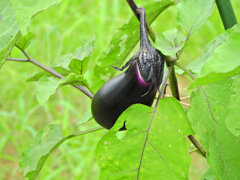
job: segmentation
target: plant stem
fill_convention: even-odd
[[[10,61],[23,62],[29,62],[29,60],[27,59],[13,58],[7,58],[6,60]]]
[[[180,101],[180,96],[179,92],[177,79],[175,73],[175,67],[172,65],[169,66],[172,67],[172,70],[170,75],[169,78],[170,87],[173,97]]]
[[[64,140],[64,141],[71,138],[83,135],[94,132],[105,129],[102,127],[97,127],[95,128],[87,129],[87,130],[72,134],[67,136],[63,138]]]
[[[174,66],[172,66],[173,68],[171,73],[169,77],[170,86],[173,96],[174,97],[180,101],[180,98],[178,89],[178,85],[175,74],[174,70]],[[188,138],[199,151],[204,157],[206,157],[206,153],[201,144],[193,135],[188,135]],[[192,78],[195,79],[195,77],[191,74],[189,70],[188,70],[183,66],[185,70],[189,72]],[[180,63],[175,62],[175,64],[179,66]]]
[[[234,25],[238,23],[237,22],[231,3],[230,0],[216,0],[216,2],[218,9],[219,12],[225,29],[229,29],[230,28]]]
[[[189,135],[188,137],[189,139],[198,150],[206,159],[206,153],[201,144],[193,135]]]
[[[138,12],[138,8],[136,4],[133,0],[127,0],[127,2],[137,18],[138,18],[139,21],[140,19],[140,17]],[[148,23],[146,23],[147,29],[150,37],[153,41],[154,43],[156,39],[156,36],[154,32]]]
[[[190,76],[193,80],[197,78],[184,66],[184,65],[180,63],[176,62],[175,61],[175,65],[181,69]]]
[[[24,50],[17,46],[16,47],[21,50],[23,54],[28,58],[26,59],[20,59],[12,58],[8,58],[6,59],[12,61],[25,62],[29,62],[37,66],[47,72],[48,72],[58,78],[61,79],[63,78],[63,76],[52,69],[45,66],[40,63],[34,59]],[[86,87],[72,84],[70,85],[76,88],[81,91],[90,98],[92,99],[93,98],[93,94],[86,89]]]

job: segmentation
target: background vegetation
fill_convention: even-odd
[[[62,125],[63,133],[66,135],[77,130],[81,130],[95,125],[94,120],[88,123],[80,126],[76,126],[81,120],[83,115],[90,110],[90,100],[80,92],[69,86],[61,88],[45,105],[41,106],[37,103],[35,85],[37,84],[25,82],[27,77],[38,70],[38,69],[29,63],[24,63],[8,62],[1,68],[0,83],[1,92],[0,98],[0,179],[23,179],[23,173],[19,168],[18,164],[21,158],[22,152],[31,142],[33,138],[40,129],[45,128],[50,124],[54,123]],[[95,49],[92,56],[97,57],[106,49],[116,29],[128,21],[132,14],[132,12],[125,1],[119,0],[106,0],[102,1],[94,0],[65,0],[34,17],[30,31],[36,36],[28,48],[28,53],[42,63],[49,66],[58,56],[69,52],[73,52],[75,48],[80,46],[82,40],[88,40],[96,34]],[[99,168],[95,161],[95,146],[105,132],[100,131],[93,134],[89,134],[85,136],[74,138],[63,144],[50,156],[39,175],[38,179],[84,179],[89,180],[98,178]],[[215,8],[213,13],[201,31],[191,36],[191,38],[180,60],[183,64],[187,64],[200,55],[205,44],[224,31],[217,8]],[[153,23],[152,27],[155,32],[162,32],[172,28],[176,27],[176,5],[168,9]],[[193,159],[190,170],[190,179],[198,180],[208,168],[206,160],[196,153],[192,153]],[[189,95],[189,92],[184,89],[188,84],[188,80],[180,77],[180,90],[183,95]],[[236,14],[240,14],[240,4],[239,0],[231,0]],[[19,50],[13,48],[12,57],[23,57]],[[143,1],[135,1],[139,6]]]

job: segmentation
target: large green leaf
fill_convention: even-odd
[[[32,38],[28,35],[28,29],[31,22],[31,20],[32,16],[33,16],[39,12],[44,10],[57,3],[61,2],[61,0],[43,0],[39,1],[31,0],[0,0],[0,5],[1,3],[0,10],[0,45],[0,67],[4,62],[5,60],[9,55],[18,38],[20,36],[19,29],[24,38],[21,38],[18,45],[21,47],[26,48],[29,42],[29,38]]]
[[[230,37],[219,46],[215,49],[214,53],[208,59],[204,64],[198,77],[197,78],[190,87],[191,88],[223,80],[224,79],[234,76],[240,73],[240,58],[239,54],[240,40],[240,33],[236,34],[235,34]]]
[[[104,82],[112,77],[116,73],[115,69],[108,65],[121,66],[124,61],[128,56],[139,40],[139,23],[136,17],[134,16],[133,16],[128,23],[124,25],[119,29],[117,31],[113,36],[113,37],[107,49],[95,63],[96,63],[92,77],[93,91],[95,91],[99,89]],[[171,5],[173,5],[175,1],[171,0],[163,0],[159,2],[150,3],[144,7],[146,11],[147,17],[147,22],[150,24],[155,20],[158,15]]]
[[[190,134],[192,131],[184,110],[176,100],[172,98],[165,98],[167,99],[160,100],[158,108],[152,123],[143,157],[142,165],[140,171],[140,179],[188,179],[188,169],[190,164],[190,160],[186,143],[186,140],[184,136]],[[137,171],[144,143],[146,136],[146,132],[153,112],[153,108],[144,105],[136,104],[137,105],[130,106],[120,117],[114,126],[99,142],[97,146],[97,161],[101,168],[100,175],[100,179],[136,179],[137,175]],[[124,120],[126,123],[127,130],[123,131],[118,131],[123,125]]]
[[[209,101],[209,105],[207,102],[203,92],[199,89],[192,93],[191,98],[191,106],[188,111],[188,116],[193,128],[197,134],[201,139],[203,146],[207,153],[207,159],[212,170],[217,177],[222,180],[238,180],[240,176],[240,150],[240,131],[239,127],[240,123],[240,116],[239,112],[240,102],[240,93],[239,89],[240,85],[240,76],[236,76],[236,77],[225,80],[210,85],[206,85],[204,89],[207,95]]]
[[[200,57],[199,57],[188,65],[187,67],[193,72],[197,74],[199,74],[201,71],[201,69],[206,61],[212,56],[215,50],[227,40],[233,36],[239,34],[240,32],[240,25],[238,24],[227,30],[218,36],[205,46],[203,52]]]
[[[0,0],[0,68],[8,56],[17,39],[20,34],[18,34],[19,29],[17,24],[13,9],[9,0]]]
[[[28,33],[29,29],[29,24],[30,26],[32,16],[33,16],[41,11],[45,10],[51,6],[56,4],[62,1],[63,0],[43,0],[39,1],[33,0],[10,0],[14,9],[17,22],[22,35],[24,36]]]
[[[34,139],[32,144],[25,150],[24,150],[22,159],[20,163],[21,168],[25,168],[24,175],[24,176],[31,180],[36,179],[36,178],[44,164],[50,154],[61,144],[66,140],[62,136],[62,131],[59,125],[50,125],[48,131],[48,133],[46,133],[42,130],[38,132],[38,133]]]
[[[210,15],[211,15],[214,8],[214,1],[212,0],[183,0],[177,5],[178,9],[178,18],[177,16],[178,23],[181,27],[187,31],[188,32],[192,27],[192,32],[195,32],[199,30],[205,23]]]
[[[71,138],[83,135],[97,131],[103,129],[103,128],[98,127],[89,129],[63,137],[62,134],[62,130],[60,126],[52,124],[44,131],[45,130],[40,130],[35,137],[31,145],[24,150],[22,154],[22,158],[20,162],[20,167],[25,170],[24,171],[24,176],[29,179],[32,180],[36,179],[46,161],[51,153],[55,150],[63,143],[67,140]]]

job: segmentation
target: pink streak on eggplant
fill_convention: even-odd
[[[145,82],[142,76],[141,75],[140,71],[138,65],[136,70],[137,72],[137,79],[138,81],[141,85],[150,87],[151,84],[149,82]]]
[[[95,95],[92,101],[91,107],[92,109],[92,114],[94,118],[97,122],[99,124],[105,128],[109,129],[113,126],[120,115],[123,111],[127,109],[130,105],[138,103],[144,104],[150,106],[152,105],[154,98],[156,94],[156,88],[146,94],[145,93],[149,90],[150,83],[144,82],[140,75],[138,66],[136,62],[133,62],[129,68],[123,73],[111,79],[105,83]]]

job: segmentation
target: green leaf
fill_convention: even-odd
[[[80,120],[75,126],[81,125],[93,119],[91,109],[88,109],[88,111],[86,111],[83,115]]]
[[[217,180],[216,177],[216,176],[212,171],[210,167],[204,174],[201,179],[202,180]]]
[[[19,33],[18,34],[19,30],[14,14],[11,4],[9,0],[0,0],[0,5],[1,3],[0,10],[0,53],[0,67],[1,67],[5,60],[9,55],[16,41],[20,34]]]
[[[218,36],[208,44],[206,45],[202,54],[202,55],[192,62],[187,66],[191,71],[197,74],[199,74],[201,70],[202,67],[207,60],[211,57],[215,50],[227,40],[231,37],[235,35],[240,33],[240,25],[238,24],[225,31],[221,34]]]
[[[0,0],[1,7],[0,8],[0,16],[1,14],[0,23],[0,67],[4,62],[5,60],[9,55],[12,49],[20,35],[19,33],[19,29],[24,37],[25,37],[25,41],[24,38],[20,38],[19,43],[18,45],[21,47],[26,48],[29,42],[28,43],[30,37],[32,36],[28,34],[28,30],[31,20],[32,16],[43,10],[44,10],[53,5],[60,2],[62,0],[43,0],[39,1],[31,0]]]
[[[38,101],[40,105],[42,105],[47,102],[51,95],[52,96],[54,94],[61,83],[62,81],[53,77],[42,77],[41,79],[37,81],[37,89],[36,96]]]
[[[24,36],[21,35],[17,41],[16,46],[17,46],[21,49],[25,50],[27,48],[31,41],[35,36],[34,34],[29,32],[30,33],[28,33]]]
[[[45,134],[43,130],[39,131],[34,139],[32,144],[26,149],[24,151],[22,155],[22,159],[20,162],[20,167],[25,169],[24,174],[25,177],[31,180],[35,179],[36,178],[47,159],[49,155],[65,141],[65,140],[62,136],[62,131],[60,126],[56,125],[50,125]]]
[[[239,127],[240,119],[239,109],[240,105],[240,93],[239,89],[240,85],[240,76],[235,76],[237,77],[227,79],[210,85],[206,85],[204,89],[208,97],[209,105],[208,104],[205,97],[203,92],[198,89],[192,93],[191,98],[191,105],[188,111],[188,116],[194,130],[201,139],[204,148],[207,153],[207,159],[212,170],[217,177],[223,180],[238,180],[240,176],[240,155],[239,151],[240,147],[240,131]]]
[[[189,88],[197,87],[203,85],[212,83],[223,80],[236,75],[240,73],[240,58],[239,54],[240,40],[240,33],[230,37],[230,38],[220,45],[208,59],[204,64],[199,75],[190,86]]]
[[[155,47],[160,50],[163,54],[167,56],[171,56],[176,57],[176,53],[184,47],[184,43],[186,38],[178,29],[172,29],[160,34],[158,34],[156,38]]]
[[[31,17],[42,11],[45,10],[53,5],[57,4],[58,3],[62,1],[60,0],[43,0],[39,1],[33,0],[10,0],[11,3],[15,13],[17,23],[22,35],[25,36],[26,36],[29,30],[29,26],[31,23]]]
[[[38,72],[34,73],[28,77],[26,81],[28,82],[37,81],[41,79],[43,77],[48,77],[53,76],[49,73],[44,71],[42,72]]]
[[[74,73],[70,73],[67,77],[63,78],[61,83],[62,85],[71,84],[75,84],[77,85],[89,87],[88,83],[84,76],[85,75],[79,75]]]
[[[88,61],[89,59],[87,58],[93,50],[94,48],[95,35],[88,41],[82,41],[82,46],[75,49],[74,53],[69,53],[61,56],[56,59],[52,65],[52,66],[54,69],[55,70],[61,74],[68,74],[69,72],[73,72],[77,74],[83,74],[87,71]]]
[[[191,133],[192,131],[183,108],[181,106],[174,98],[166,98],[159,101],[159,105],[151,126],[148,139],[144,153],[139,179],[188,179],[188,170],[190,163],[190,158],[188,154],[188,149],[186,143],[185,135]],[[146,131],[153,112],[153,108],[139,104],[130,106],[126,111],[124,111],[113,128],[106,134],[103,137],[99,142],[96,149],[97,155],[97,161],[101,168],[100,173],[100,179],[136,179],[137,175],[137,171],[146,135]],[[125,120],[127,129],[123,132],[118,131],[123,125]]]
[[[95,63],[96,65],[93,72],[92,76],[92,80],[93,86],[92,88],[95,93],[98,89],[102,86],[106,80],[110,79],[116,73],[115,69],[108,65],[113,65],[119,67],[124,61],[128,56],[139,40],[140,35],[139,34],[139,23],[136,17],[134,15],[127,24],[125,24],[120,28],[117,31],[114,35],[107,49],[100,57]],[[156,2],[147,4],[144,8],[145,8],[147,17],[147,21],[150,25],[157,17],[157,16],[167,8],[175,3],[175,1],[169,0],[163,0],[160,2]]]
[[[212,0],[183,0],[177,5],[178,9],[178,15],[177,19],[178,25],[179,25],[188,32],[192,27],[192,31],[190,32],[196,32],[204,25],[208,18],[212,13],[214,8],[214,1]]]

